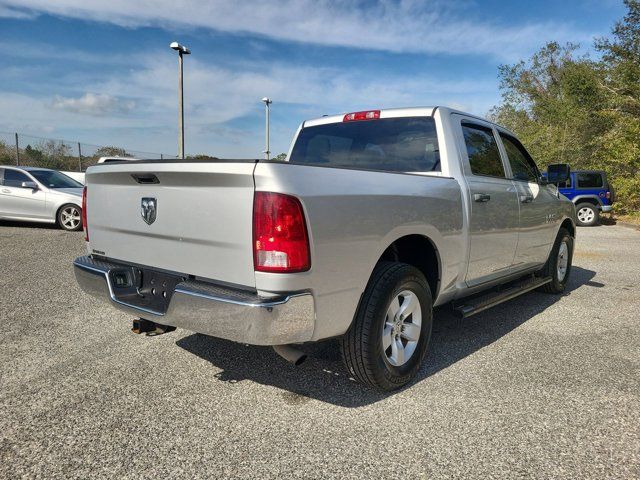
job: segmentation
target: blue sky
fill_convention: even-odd
[[[177,147],[177,57],[167,45],[175,39],[190,47],[193,54],[185,59],[186,151],[228,157],[259,157],[264,146],[264,107],[259,100],[266,95],[272,98],[272,153],[285,152],[300,121],[326,114],[377,108],[442,104],[484,115],[500,98],[496,68],[503,63],[513,63],[528,56],[549,40],[580,42],[584,52],[590,52],[594,37],[609,35],[612,24],[626,12],[621,0],[550,1],[444,0],[325,1],[321,0],[235,1],[207,0],[0,0],[0,85],[0,131],[20,132],[97,144],[120,145],[131,149],[175,154]]]

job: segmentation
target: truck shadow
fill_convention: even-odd
[[[240,344],[199,334],[193,334],[177,341],[178,346],[208,361],[221,371],[215,376],[221,381],[236,383],[248,380],[281,389],[284,401],[292,405],[302,404],[314,399],[344,407],[360,407],[380,401],[394,394],[381,392],[361,385],[351,378],[342,363],[337,341],[327,341],[306,345],[301,348],[309,355],[307,361],[298,367],[290,365],[268,347],[260,347]],[[458,319],[447,306],[439,308],[434,312],[434,321],[431,345],[423,366],[414,383],[420,382],[490,344],[496,341],[561,299],[557,296],[532,292],[464,320]],[[596,272],[573,265],[565,296],[582,286],[603,287],[601,283],[591,281]]]

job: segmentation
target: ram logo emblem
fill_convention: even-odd
[[[141,200],[141,213],[142,217],[146,223],[150,225],[156,220],[157,212],[157,199],[150,197],[143,197]]]

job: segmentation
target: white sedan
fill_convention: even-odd
[[[0,166],[0,220],[21,220],[46,223],[57,223],[62,229],[70,231],[82,229],[82,197],[83,185],[71,178],[55,170],[33,167]]]

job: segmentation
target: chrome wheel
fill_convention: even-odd
[[[563,241],[560,245],[559,248],[557,260],[557,278],[559,282],[563,281],[566,275],[568,267],[569,257],[569,249],[567,243]]]
[[[77,229],[80,225],[81,221],[81,216],[80,209],[75,206],[66,206],[60,213],[60,221],[63,227],[68,230],[73,230]]]
[[[583,207],[578,210],[577,215],[578,219],[583,223],[589,223],[593,221],[595,217],[595,212],[592,208],[588,207]]]
[[[382,343],[384,352],[389,363],[394,366],[400,366],[408,362],[416,350],[421,333],[422,315],[420,302],[417,296],[409,290],[403,290],[392,300],[387,310],[382,333]]]

